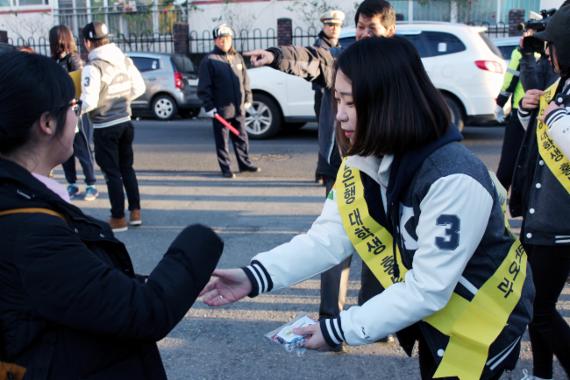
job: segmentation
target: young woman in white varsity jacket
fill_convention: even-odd
[[[340,262],[356,250],[385,289],[363,305],[344,310],[339,316],[299,330],[306,338],[305,347],[313,349],[323,348],[344,342],[352,345],[372,343],[391,333],[397,333],[401,345],[409,355],[416,340],[420,343],[420,367],[422,378],[443,377],[458,377],[462,379],[497,379],[503,371],[514,367],[518,357],[521,337],[530,318],[534,290],[527,270],[525,253],[506,227],[497,192],[484,164],[458,142],[462,137],[450,123],[446,104],[429,79],[414,47],[402,37],[365,39],[350,46],[338,59],[335,85],[339,146],[346,148],[347,157],[340,168],[335,186],[326,201],[322,212],[307,233],[295,237],[289,242],[254,257],[250,265],[241,269],[217,270],[202,294],[205,303],[213,306],[229,304],[245,297],[285,287],[314,276]]]

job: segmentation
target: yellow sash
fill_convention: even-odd
[[[538,150],[540,155],[551,172],[566,190],[570,194],[570,160],[566,157],[564,155],[557,145],[553,142],[548,133],[549,127],[540,119],[543,117],[549,102],[553,99],[558,83],[558,81],[548,88],[540,98],[540,104],[539,113],[537,119],[537,129],[536,127]]]
[[[526,275],[526,253],[517,239],[511,247],[506,257],[496,271],[482,286],[470,302],[454,292],[444,308],[424,320],[445,335],[449,336],[449,341],[440,364],[433,378],[457,376],[461,379],[479,379],[486,363],[489,348],[506,325],[509,317],[520,298]],[[356,251],[385,289],[397,282],[403,281],[408,270],[402,265],[401,253],[397,250],[396,259],[400,268],[401,277],[393,278],[393,259],[392,237],[389,231],[371,217],[364,196],[364,191],[359,170],[348,167],[345,159],[341,165],[335,186],[337,201],[344,228]]]

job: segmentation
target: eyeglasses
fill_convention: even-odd
[[[326,26],[332,27],[334,26],[339,27],[342,25],[338,23],[329,22],[325,22],[324,25]]]
[[[82,106],[82,100],[74,99],[73,99],[70,104],[70,107],[77,117],[81,116]]]
[[[58,112],[61,111],[66,110],[70,107],[77,117],[81,116],[82,106],[82,101],[77,99],[72,99],[69,103],[65,105],[58,108]]]

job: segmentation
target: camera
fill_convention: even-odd
[[[531,30],[538,32],[545,30],[547,25],[550,18],[556,11],[556,9],[551,9],[547,10],[541,10],[540,13],[541,18],[536,17],[532,18],[532,11],[531,14],[531,19],[525,22],[518,25],[518,29],[526,31]],[[532,36],[523,37],[521,51],[527,54],[538,53],[542,55],[544,54],[544,42]]]
[[[557,11],[553,8],[548,10],[543,9],[540,12],[541,19],[532,18],[524,22],[517,25],[517,29],[520,31],[525,31],[531,29],[536,32],[543,31],[546,27],[549,18]],[[533,13],[535,12],[530,12]]]

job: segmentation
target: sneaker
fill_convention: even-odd
[[[87,186],[86,190],[85,191],[84,200],[88,201],[92,201],[96,199],[97,198],[99,194],[98,191],[95,186]]]
[[[129,225],[134,226],[138,226],[142,225],[141,210],[139,209],[135,209],[131,211],[130,210],[130,214]]]
[[[233,172],[229,171],[227,172],[222,172],[222,176],[225,178],[236,178],[236,176]]]
[[[253,166],[248,166],[240,169],[241,172],[261,172],[261,169],[258,167],[251,165]]]
[[[113,232],[123,232],[128,230],[128,225],[125,217],[119,218],[117,218],[111,217],[108,222]]]
[[[69,184],[67,187],[67,191],[70,198],[72,199],[78,195],[79,193],[79,187],[74,184]]]

